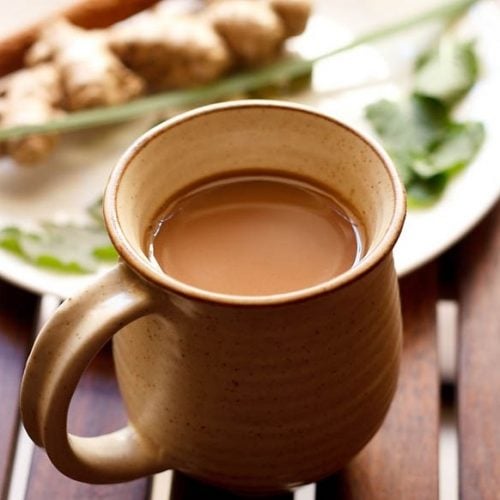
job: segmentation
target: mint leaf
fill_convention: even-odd
[[[410,207],[429,205],[437,200],[444,190],[449,176],[472,161],[482,145],[485,134],[483,124],[476,122],[457,123],[451,120],[445,107],[437,101],[413,95],[410,99],[399,103],[383,100],[367,107],[366,115],[394,162],[407,189]],[[432,179],[439,175],[439,179]]]
[[[408,208],[422,208],[430,206],[438,200],[442,194],[448,182],[448,177],[444,174],[438,174],[431,178],[427,179],[416,177],[413,180],[407,187]]]
[[[7,227],[0,231],[0,247],[18,255],[22,255],[23,251],[19,243],[20,236],[21,234],[21,230],[15,227]]]
[[[407,189],[409,207],[418,207],[427,206],[438,200],[452,175],[472,161],[484,142],[485,133],[483,125],[478,122],[456,122],[451,117],[454,105],[468,92],[477,79],[478,73],[478,63],[472,42],[460,43],[443,40],[438,47],[424,53],[417,59],[414,91],[407,99],[397,102],[382,100],[368,106],[365,111],[366,116],[392,158]]]
[[[463,123],[453,123],[447,136],[432,152],[431,159],[438,170],[443,171],[447,169],[454,169],[461,168],[468,164],[473,159],[480,149],[485,139],[485,132],[484,125],[479,122],[465,122]]]
[[[424,153],[445,135],[448,127],[448,114],[446,108],[438,101],[415,95],[408,99],[399,103],[386,100],[382,100],[370,105],[366,109],[366,116],[388,150],[395,154],[416,155]]]
[[[108,244],[108,245],[97,247],[93,249],[92,255],[97,259],[101,261],[113,262],[117,260],[118,254],[116,250],[112,245]]]
[[[415,173],[413,168],[413,164],[415,160],[415,156],[408,152],[402,151],[401,150],[391,151],[387,150],[392,159],[396,167],[405,186],[407,186],[412,182],[415,177]]]
[[[418,188],[415,192],[419,207],[425,200],[426,204],[436,200],[436,196],[443,190],[436,191],[434,185],[425,190],[416,165],[426,165],[430,162],[429,153],[445,139],[450,126],[448,112],[442,104],[435,100],[413,95],[408,99],[399,103],[386,100],[382,100],[366,107],[366,117],[377,133],[395,164],[408,192],[408,196],[412,197],[411,185],[418,182]]]
[[[103,262],[116,262],[117,256],[116,251],[109,241],[102,219],[99,200],[99,209],[96,203],[89,208],[89,214],[92,220],[88,225],[64,224],[59,224],[52,222],[42,222],[36,231],[28,231],[15,227],[8,227],[0,230],[0,247],[23,258],[27,261],[37,266],[67,273],[88,273],[96,271]]]
[[[428,178],[440,173],[456,171],[464,167],[473,160],[484,142],[485,135],[484,126],[478,122],[466,122],[464,123],[455,123],[451,124],[447,135],[430,152],[425,161],[415,161],[414,166],[415,171],[420,177]]]
[[[473,43],[469,41],[458,43],[446,38],[439,43],[438,47],[434,48],[420,56],[416,64],[414,92],[419,95],[436,99],[449,107],[454,105],[469,91],[476,81],[479,73],[479,66]]]

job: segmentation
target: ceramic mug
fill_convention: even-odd
[[[302,106],[268,101],[242,101],[204,107],[171,119],[144,134],[125,153],[111,175],[105,195],[104,207],[107,230],[121,257],[119,264],[74,298],[67,300],[43,329],[32,348],[22,385],[22,417],[30,437],[46,450],[55,467],[72,478],[91,483],[120,482],[172,468],[212,484],[238,491],[256,493],[279,491],[326,477],[343,466],[367,443],[381,425],[396,388],[402,333],[398,284],[391,254],[405,216],[405,194],[392,163],[381,149],[357,131],[324,114]],[[296,174],[328,186],[360,214],[367,238],[365,255],[357,265],[329,281],[302,290],[267,296],[235,296],[201,290],[171,278],[148,260],[143,243],[152,221],[168,197],[197,181],[223,173],[248,169]],[[129,419],[127,427],[99,437],[79,437],[66,433],[69,402],[85,367],[111,337],[118,381]]]

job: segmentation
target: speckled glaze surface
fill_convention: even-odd
[[[163,123],[142,137],[125,153],[111,176],[105,199],[105,217],[110,234],[123,262],[88,289],[64,304],[38,337],[28,363],[22,386],[22,415],[28,432],[62,472],[81,481],[98,482],[122,481],[173,467],[200,479],[232,490],[259,493],[283,490],[327,476],[346,464],[370,439],[382,423],[396,387],[401,343],[401,320],[397,281],[391,252],[402,226],[405,210],[404,193],[393,167],[382,151],[358,133],[331,118],[299,106],[267,101],[244,101],[202,108]],[[142,244],[149,225],[167,197],[198,180],[245,169],[292,173],[330,187],[359,214],[369,242],[361,264],[326,283],[287,294],[254,297],[224,295],[196,289],[163,274],[147,258]],[[67,434],[66,423],[70,398],[85,366],[111,336],[119,382],[130,421],[127,427],[106,436],[83,438]]]

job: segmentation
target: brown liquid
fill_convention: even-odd
[[[244,176],[240,175],[206,183],[171,202],[159,220],[149,246],[150,258],[156,261],[165,273],[187,284],[210,291],[238,295],[267,295],[303,289],[326,281],[352,267],[361,256],[361,240],[358,226],[329,194],[301,181],[282,176]]]

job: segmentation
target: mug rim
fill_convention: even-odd
[[[111,172],[105,191],[103,205],[105,226],[112,242],[124,262],[141,277],[165,291],[203,302],[237,306],[266,306],[281,305],[302,301],[323,295],[358,280],[373,269],[391,252],[402,230],[406,214],[406,192],[395,166],[389,156],[377,142],[358,130],[327,114],[301,104],[281,101],[249,99],[207,105],[182,113],[155,126],[140,136],[126,149]],[[198,117],[227,110],[244,109],[249,108],[269,108],[300,112],[323,119],[345,129],[364,142],[379,158],[389,176],[394,198],[394,209],[387,229],[378,245],[362,258],[359,263],[340,274],[328,280],[306,288],[283,293],[264,295],[236,295],[210,291],[187,284],[170,276],[151,264],[147,264],[139,257],[139,253],[125,236],[120,223],[117,207],[117,197],[122,178],[129,165],[150,142],[176,126]]]

